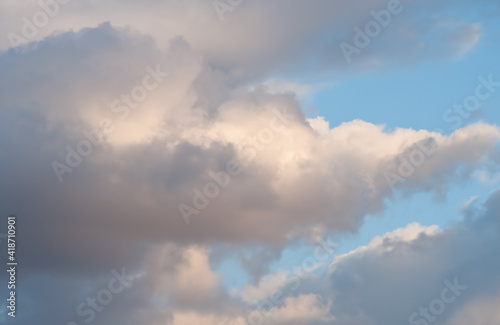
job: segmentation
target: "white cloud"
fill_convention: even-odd
[[[247,324],[242,317],[232,318],[223,316],[219,316],[214,314],[201,314],[194,312],[179,312],[173,314],[173,321],[168,325],[190,325],[195,324],[218,325],[245,325]]]
[[[329,314],[329,304],[322,302],[320,297],[313,294],[309,294],[307,295],[302,295],[295,297],[289,297],[285,299],[283,306],[277,307],[269,312],[270,314],[268,322],[274,324],[285,324],[289,325],[298,324],[306,324],[317,321],[327,322],[331,322],[335,319]]]
[[[247,284],[241,291],[241,296],[244,301],[249,304],[263,300],[267,299],[279,289],[286,283],[286,272],[278,272],[276,273],[265,277],[261,279],[257,285]]]

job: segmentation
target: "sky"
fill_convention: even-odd
[[[254,325],[398,325],[491,325],[500,323],[500,79],[497,56],[500,52],[500,2],[485,0],[337,0],[146,0],[68,0],[6,1],[0,2],[0,263],[8,270],[8,243],[15,242],[15,287],[11,272],[0,272],[0,323],[54,325],[189,325],[193,324]],[[8,227],[8,215],[15,215],[15,238]]]

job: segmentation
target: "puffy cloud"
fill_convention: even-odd
[[[256,302],[263,300],[271,296],[274,292],[283,287],[286,282],[286,277],[287,275],[283,272],[279,272],[272,275],[262,278],[257,285],[248,284],[243,288],[241,292],[242,300],[250,304]]]
[[[274,308],[275,310],[270,311],[271,315],[268,320],[266,318],[266,323],[279,324],[306,324],[317,321],[326,322],[331,322],[334,318],[328,314],[329,306],[322,301],[320,297],[312,294],[302,295],[295,297],[289,297],[285,299],[283,306]]]
[[[18,248],[27,285],[20,288],[20,302],[30,309],[19,316],[22,323],[52,324],[81,318],[77,307],[106,288],[113,268],[135,274],[133,288],[115,296],[103,314],[96,310],[95,324],[245,324],[254,308],[251,304],[283,285],[283,273],[262,278],[285,247],[297,240],[314,240],[331,233],[356,232],[366,216],[383,210],[385,201],[397,190],[409,195],[419,191],[446,192],[447,187],[481,171],[485,161],[498,159],[499,128],[479,122],[446,136],[425,130],[391,129],[357,120],[332,126],[322,118],[305,119],[300,100],[317,87],[287,81],[286,75],[304,69],[305,62],[341,69],[345,62],[337,45],[352,36],[353,26],[364,25],[371,9],[383,8],[388,2],[359,0],[352,2],[255,1],[242,3],[221,22],[210,1],[151,0],[140,4],[133,1],[73,1],[59,8],[58,14],[36,32],[30,43],[14,48],[2,37],[0,59],[0,214],[18,213],[23,244]],[[492,309],[481,296],[493,288],[483,281],[495,281],[496,264],[485,264],[479,273],[470,266],[497,253],[498,242],[496,193],[487,205],[488,213],[477,217],[467,207],[465,224],[441,231],[414,224],[375,240],[368,246],[336,259],[326,278],[314,278],[272,310],[266,321],[275,324],[384,324],[407,319],[409,313],[436,294],[421,290],[424,282],[439,287],[443,276],[458,276],[471,284],[472,301],[463,308],[463,317],[482,321],[478,314]],[[465,55],[478,41],[482,26],[445,16],[449,3],[437,5],[425,0],[398,20],[359,57],[378,66],[391,59],[398,62]],[[228,295],[212,265],[215,248],[230,247],[220,255],[237,257],[253,281],[237,296]],[[0,31],[20,33],[25,15],[29,21],[40,5],[8,1],[0,3]],[[421,21],[413,19],[435,9],[442,14]],[[459,317],[454,306],[442,321]],[[400,53],[393,45],[396,40],[404,40]],[[388,306],[401,306],[396,313],[387,312]],[[413,51],[418,58],[407,58],[405,51]],[[412,295],[412,299],[400,299],[402,294]]]
[[[471,214],[466,214],[463,222],[440,231],[435,227],[424,227],[414,224],[374,239],[368,246],[359,248],[345,255],[337,257],[330,267],[328,275],[331,291],[324,294],[333,299],[331,312],[342,325],[359,317],[367,317],[368,320],[359,324],[409,323],[414,324],[460,324],[472,320],[482,321],[495,319],[497,312],[491,308],[491,302],[499,299],[500,290],[498,286],[499,264],[490,262],[499,254],[499,243],[500,221],[498,217],[498,201],[500,191],[493,193],[483,209]],[[441,311],[436,300],[446,300]],[[426,320],[425,308],[430,315]],[[446,299],[442,299],[444,290],[448,290],[444,295]]]
[[[29,261],[38,267],[72,267],[76,270],[97,265],[128,265],[131,251],[144,252],[150,243],[176,242],[181,245],[246,244],[257,240],[263,244],[284,245],[293,238],[317,236],[319,226],[325,231],[355,231],[367,214],[382,211],[384,200],[392,196],[392,186],[408,193],[421,190],[444,190],[448,184],[461,180],[454,172],[460,167],[464,177],[473,172],[476,165],[496,152],[495,145],[500,138],[500,131],[494,126],[477,124],[458,130],[448,137],[424,130],[398,129],[388,133],[383,127],[360,121],[348,122],[327,130],[326,125],[310,127],[293,95],[269,94],[263,89],[247,90],[235,86],[228,79],[206,79],[206,75],[219,74],[181,39],[173,41],[166,52],[157,49],[148,38],[106,25],[97,28],[67,33],[47,39],[18,56],[13,51],[2,54],[0,60],[8,62],[1,77],[1,135],[6,173],[2,174],[4,210],[39,218],[26,218],[24,227],[35,247],[25,252],[27,256],[45,252],[48,263]],[[86,153],[80,142],[87,141],[86,133],[107,117],[116,129],[104,136],[101,145],[91,145],[93,151],[78,166],[69,167],[68,156],[71,149]],[[131,103],[137,106],[113,111],[113,102],[118,101],[125,107],[125,98],[144,82],[151,69],[168,73],[142,101]],[[54,160],[72,170],[61,175],[63,182],[59,183],[53,165]],[[238,174],[229,175],[228,164],[233,161],[241,167]],[[215,100],[204,96],[213,89],[223,95]],[[18,69],[29,69],[32,79],[18,73]],[[117,246],[106,245],[111,232]],[[68,238],[72,239],[66,246],[57,245]],[[20,99],[14,89],[23,89]],[[78,55],[78,60],[73,64],[73,55]],[[133,245],[136,240],[146,245]]]
[[[206,302],[213,298],[220,288],[220,276],[214,274],[210,267],[208,257],[208,253],[207,249],[196,247],[189,247],[184,249],[180,249],[171,244],[167,244],[154,250],[149,257],[148,268],[150,275],[149,281],[151,286],[151,290],[157,295],[171,295],[178,303],[193,305]]]

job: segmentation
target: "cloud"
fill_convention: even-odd
[[[133,1],[70,1],[26,44],[13,48],[5,36],[0,42],[0,214],[17,213],[23,241],[17,250],[23,264],[19,305],[27,306],[18,321],[44,325],[85,320],[77,308],[106,288],[113,270],[126,270],[136,278],[132,288],[115,297],[102,313],[96,309],[93,324],[245,324],[257,307],[250,305],[283,285],[283,273],[268,274],[284,249],[298,241],[357,231],[367,215],[383,212],[385,202],[401,191],[405,196],[426,190],[445,196],[448,188],[474,175],[483,180],[484,162],[497,160],[500,131],[496,126],[478,122],[447,136],[426,130],[394,129],[357,120],[335,125],[321,117],[306,119],[300,100],[319,88],[297,82],[294,76],[310,70],[342,70],[345,62],[338,49],[340,41],[352,38],[353,27],[364,25],[372,9],[384,8],[386,1],[246,1],[221,22],[210,1],[150,0],[140,4]],[[460,277],[472,288],[440,318],[445,322],[461,317],[482,321],[479,313],[489,313],[492,308],[484,299],[488,294],[496,298],[497,264],[488,262],[498,254],[498,193],[494,193],[483,210],[467,209],[462,224],[442,230],[413,224],[386,235],[346,255],[337,257],[326,276],[310,279],[265,318],[273,324],[389,324],[407,320],[410,313],[433,298],[444,278]],[[448,5],[425,1],[395,18],[391,27],[365,50],[359,60],[380,67],[391,62],[406,64],[465,55],[479,42],[482,25],[448,17]],[[237,258],[252,281],[237,295],[228,295],[212,264],[216,259]],[[0,31],[22,33],[24,15],[29,21],[41,6],[10,2],[0,3]],[[420,18],[436,8],[435,16]]]
[[[316,321],[332,322],[334,318],[328,314],[329,306],[323,302],[322,302],[320,297],[312,294],[307,295],[302,295],[295,297],[290,297],[286,298],[282,307],[278,307],[270,312],[271,316],[265,321],[275,324],[305,324]]]
[[[176,313],[171,324],[174,325],[184,325],[197,324],[201,323],[209,325],[219,325],[217,324],[226,325],[245,325],[246,323],[244,319],[240,317],[235,319],[230,318],[226,317],[222,317],[212,314],[205,315],[199,314],[192,312],[187,313]]]
[[[231,70],[233,77],[252,77],[277,68],[297,69],[313,62],[320,69],[327,67],[342,69],[347,66],[338,44],[344,41],[353,41],[355,26],[362,27],[373,18],[369,12],[388,9],[388,1],[373,1],[359,0],[341,3],[319,0],[307,3],[298,0],[288,1],[281,0],[272,2],[260,0],[247,1],[226,14],[224,21],[220,20],[211,2],[196,0],[185,1],[161,0],[137,4],[130,1],[100,1],[84,2],[74,1],[60,7],[56,14],[40,27],[33,26],[36,32],[28,41],[39,41],[56,32],[95,26],[105,22],[121,27],[130,27],[142,33],[151,35],[163,49],[173,37],[181,36],[195,48],[203,53],[211,64]],[[431,1],[413,2],[401,1],[402,13],[393,17],[385,33],[381,33],[354,63],[362,67],[369,61],[376,65],[389,64],[395,60],[402,62],[419,62],[423,59],[460,56],[470,50],[479,37],[480,29],[476,23],[461,21],[450,15],[449,9],[458,5],[454,2],[435,3]],[[32,23],[37,12],[45,12],[38,4],[23,5],[4,2],[1,8],[1,28],[5,34],[12,33],[22,36],[23,27],[26,23],[23,18]],[[7,49],[13,47],[6,36],[0,42],[0,48]],[[477,6],[469,6],[471,11],[479,11],[479,15],[486,16]]]
[[[304,117],[295,98],[286,94],[271,94],[261,89],[250,91],[234,86],[224,78],[205,80],[205,75],[215,73],[214,69],[183,40],[174,40],[166,52],[157,49],[148,38],[105,24],[97,28],[62,34],[46,40],[18,55],[11,51],[1,55],[0,60],[10,63],[1,77],[1,138],[6,171],[1,179],[5,187],[2,197],[6,211],[39,218],[27,218],[23,221],[29,240],[37,245],[27,245],[26,257],[44,253],[46,260],[28,259],[35,269],[51,268],[81,270],[97,266],[128,265],[136,262],[130,252],[143,255],[149,244],[172,242],[182,245],[246,244],[257,241],[265,245],[284,245],[295,237],[309,237],[317,234],[319,225],[325,232],[356,231],[365,215],[382,211],[384,200],[391,198],[393,191],[386,177],[389,172],[398,175],[403,159],[412,161],[415,149],[423,141],[433,139],[437,149],[411,174],[400,178],[393,187],[409,194],[419,190],[444,192],[448,185],[461,181],[455,172],[459,167],[466,178],[484,158],[495,154],[500,132],[495,126],[476,124],[458,130],[448,137],[424,130],[398,129],[388,133],[383,127],[360,121],[348,122],[328,130],[323,123],[320,136]],[[105,117],[113,122],[116,129],[69,173],[65,173],[60,184],[53,168],[54,160],[67,166],[69,148],[76,151],[81,140],[88,141],[85,132],[96,128]],[[179,207],[183,203],[193,208],[197,190],[204,191],[215,175],[224,172],[229,161],[237,161],[242,170],[205,208],[190,217],[192,222],[187,226]],[[112,103],[142,83],[148,67],[158,67],[170,75],[124,118],[112,110]],[[204,96],[213,89],[222,94],[216,101]],[[29,69],[32,79],[18,73],[18,69]],[[110,232],[118,245],[108,246]],[[23,89],[23,97],[19,98],[14,89]],[[206,98],[206,104],[200,104],[200,98]],[[137,240],[145,245],[134,245]]]
[[[360,324],[407,323],[411,315],[416,312],[418,316],[414,319],[427,322],[424,317],[418,314],[420,307],[428,307],[433,300],[440,297],[440,293],[446,286],[445,280],[452,282],[457,280],[460,285],[467,287],[454,302],[447,305],[445,311],[436,315],[435,324],[453,324],[463,322],[467,319],[494,319],[496,312],[490,308],[490,302],[498,299],[498,264],[488,262],[498,254],[499,227],[498,210],[498,199],[500,192],[493,193],[485,205],[486,210],[473,217],[469,216],[463,223],[439,231],[434,227],[424,227],[414,224],[375,239],[366,247],[358,248],[350,253],[336,258],[329,270],[329,279],[331,294],[327,293],[325,297],[331,297],[333,301],[331,312],[338,320],[354,319],[361,315],[371,320]],[[484,312],[481,316],[477,315],[478,308]]]
[[[151,288],[157,295],[171,295],[175,301],[182,304],[195,305],[209,301],[220,289],[221,282],[221,277],[213,273],[210,267],[208,257],[208,249],[199,247],[178,248],[171,244],[168,244],[158,248],[149,255],[148,272],[152,275],[149,279]]]
[[[500,321],[500,313],[497,308],[500,298],[497,296],[490,297],[486,296],[470,303],[465,307],[463,311],[457,312],[451,320],[447,324],[453,324],[462,325],[474,323],[480,325],[486,325],[491,323]]]
[[[259,301],[264,300],[273,294],[277,290],[284,286],[286,282],[286,274],[283,272],[279,272],[274,274],[267,277],[261,278],[259,284],[255,286],[250,284],[245,285],[245,286],[241,291],[242,300],[250,304]]]

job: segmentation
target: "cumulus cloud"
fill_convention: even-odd
[[[91,261],[125,262],[130,254],[127,248],[119,252],[106,244],[110,231],[121,249],[134,241],[155,243],[173,241],[183,244],[246,243],[257,240],[265,243],[283,245],[296,236],[309,237],[316,233],[318,225],[325,231],[355,231],[366,214],[382,211],[384,200],[391,197],[394,188],[410,192],[421,190],[440,190],[461,179],[454,172],[460,167],[464,176],[472,173],[479,162],[496,152],[495,145],[500,138],[500,131],[494,126],[477,124],[458,130],[448,137],[424,130],[398,129],[388,133],[383,127],[360,121],[348,122],[327,130],[326,125],[311,127],[300,110],[300,105],[292,95],[267,93],[264,89],[237,90],[225,79],[209,87],[204,75],[216,72],[182,40],[173,41],[165,54],[145,38],[105,25],[95,28],[53,37],[20,55],[7,51],[1,59],[11,62],[2,75],[2,126],[3,152],[9,172],[3,175],[5,209],[25,215],[38,215],[40,219],[25,219],[30,238],[39,245],[26,254],[37,254],[39,248],[56,268],[60,262],[70,260],[76,269]],[[142,83],[149,66],[170,74],[122,119],[123,111],[114,112],[112,103]],[[86,137],[85,132],[96,128],[102,119],[109,119],[115,128],[77,167],[68,167],[68,156]],[[240,173],[231,177],[227,186],[202,209],[195,203],[197,190],[206,193],[206,186],[218,174],[227,172],[227,163],[238,162]],[[220,101],[207,100],[214,105],[198,105],[205,89],[215,88],[225,94]],[[61,175],[63,182],[59,183],[54,160],[72,170]],[[422,158],[421,143],[430,139],[433,149]],[[30,70],[35,77],[28,82],[22,80],[28,76],[16,72],[17,67]],[[408,161],[417,167],[411,175],[403,172]],[[18,97],[11,87],[25,87],[23,99]],[[197,209],[198,213],[182,212],[181,204]],[[72,238],[71,244],[61,247],[55,243]],[[78,52],[79,58],[76,64],[71,63],[72,54]],[[23,185],[37,180],[28,192]],[[144,44],[141,52],[133,50],[136,44]],[[37,220],[52,220],[36,227]],[[120,71],[122,65],[130,65],[130,70]],[[57,93],[48,90],[62,84]],[[49,208],[46,202],[60,202]],[[133,251],[147,246],[134,245]],[[189,214],[187,226],[183,214]],[[92,252],[99,247],[97,256]]]
[[[476,319],[480,322],[483,317],[490,320],[496,318],[496,312],[489,309],[490,303],[499,297],[498,279],[499,269],[497,263],[489,263],[498,254],[499,238],[498,200],[500,193],[498,191],[491,195],[484,210],[473,216],[469,216],[460,224],[438,231],[436,227],[424,227],[414,224],[403,229],[399,229],[380,238],[375,239],[366,247],[359,248],[346,255],[337,257],[330,267],[328,278],[332,291],[333,303],[331,312],[339,319],[354,319],[362,314],[370,320],[360,324],[407,323],[412,319],[414,324],[432,323],[424,315],[420,308],[427,308],[435,324],[452,324],[463,322],[467,319]],[[441,292],[448,287],[447,283],[458,283],[461,288],[453,302],[444,303],[445,309],[434,315],[430,306],[435,299],[441,299]],[[484,311],[481,316],[477,315],[478,308]]]
[[[304,324],[316,321],[332,321],[334,318],[328,314],[328,305],[321,301],[319,297],[312,294],[307,295],[302,295],[295,297],[286,298],[282,307],[275,308],[275,310],[270,311],[271,315],[267,322],[275,324]]]
[[[248,284],[242,289],[241,294],[243,301],[248,303],[252,303],[263,300],[272,295],[275,291],[279,289],[285,285],[286,281],[287,274],[284,272],[279,272],[263,278],[262,278],[259,283],[255,286],[251,284]]]
[[[13,47],[6,36],[0,43],[0,214],[17,213],[23,238],[17,253],[22,257],[25,286],[20,288],[20,303],[30,308],[20,315],[20,322],[46,325],[85,319],[77,309],[89,297],[97,297],[118,269],[134,276],[132,287],[115,296],[104,312],[96,310],[94,324],[246,324],[259,307],[254,305],[285,285],[284,273],[267,274],[284,249],[301,240],[314,241],[327,235],[358,231],[366,216],[380,212],[397,191],[409,196],[422,190],[444,195],[449,187],[473,176],[483,179],[484,162],[498,159],[499,128],[482,122],[459,129],[447,136],[427,130],[395,129],[358,120],[332,125],[323,117],[306,118],[300,100],[321,87],[288,80],[286,75],[304,71],[310,62],[319,69],[339,69],[346,64],[337,45],[352,36],[353,27],[364,24],[371,11],[386,6],[386,1],[245,1],[221,22],[210,1],[150,1],[140,4],[132,1],[73,1],[63,6],[27,43]],[[470,266],[498,253],[497,192],[477,216],[466,206],[465,222],[445,230],[413,224],[373,240],[369,245],[335,259],[325,276],[305,281],[299,290],[265,312],[265,320],[273,324],[385,324],[407,320],[413,311],[438,293],[423,288],[439,288],[444,278],[460,277],[470,285],[469,297],[448,308],[442,322],[460,317],[482,321],[481,314],[493,309],[484,301],[484,294],[497,295],[485,281],[498,282],[496,264],[483,264],[480,272]],[[380,65],[391,60],[404,63],[466,55],[478,42],[482,26],[446,17],[448,3],[438,6],[426,1],[394,18],[394,28],[380,36],[360,57]],[[41,9],[37,3],[26,4],[9,1],[0,4],[0,31],[22,33],[25,15],[29,21]],[[252,280],[235,295],[228,294],[213,264],[225,258],[237,258]],[[438,15],[420,21],[413,19],[436,8]],[[403,45],[384,47],[401,39]],[[414,50],[416,60],[405,55]]]

